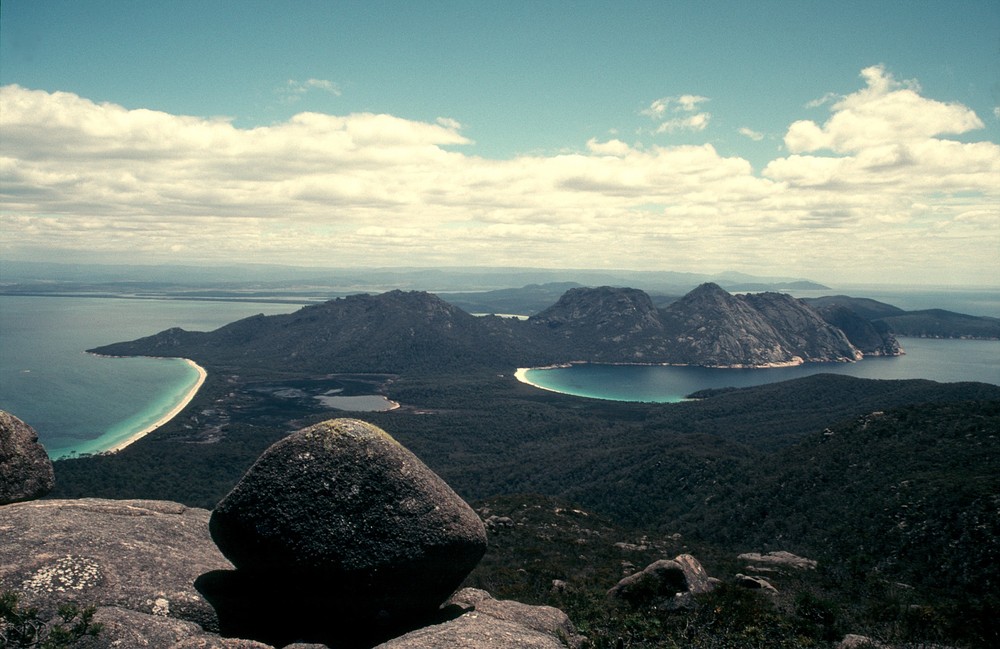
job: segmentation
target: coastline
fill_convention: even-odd
[[[155,422],[143,429],[132,434],[127,438],[100,453],[115,453],[125,448],[167,423],[179,414],[193,399],[204,383],[207,377],[206,370],[190,359],[181,359],[198,372],[198,380],[179,402],[168,412]]]
[[[553,369],[555,366],[547,368],[517,368],[514,374],[515,379],[525,384],[536,388],[554,392],[556,391],[534,383],[527,379],[527,371],[534,369]]]

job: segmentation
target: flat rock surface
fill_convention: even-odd
[[[113,606],[151,615],[189,621],[209,630],[218,630],[218,620],[213,608],[192,585],[202,573],[233,568],[210,539],[208,531],[209,512],[166,501],[83,499],[75,500],[41,500],[0,506],[0,589],[20,592],[22,604],[38,607],[42,612],[53,613],[61,602],[74,601],[83,606]]]
[[[451,605],[463,608],[465,612],[453,620],[421,628],[379,645],[375,649],[493,649],[576,649],[585,645],[585,639],[578,634],[565,613],[558,609],[546,606],[533,606],[514,601],[493,599],[487,592],[467,587],[455,594],[449,601]]]

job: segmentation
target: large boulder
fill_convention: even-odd
[[[54,485],[54,473],[52,464],[33,429],[18,418],[5,411],[0,410],[0,505],[34,499],[43,496],[51,491]]]
[[[77,500],[41,500],[0,506],[0,591],[16,591],[23,606],[37,607],[43,616],[54,615],[61,603],[75,602],[82,606],[115,607],[159,618],[169,618],[194,623],[201,629],[218,630],[218,620],[212,606],[195,590],[194,582],[202,573],[232,568],[208,537],[208,510],[190,508],[168,501],[83,499]]]
[[[390,637],[401,629],[428,622],[478,562],[486,548],[485,528],[476,513],[424,464],[381,429],[360,420],[336,418],[296,432],[269,448],[214,510],[210,523],[212,537],[238,570],[206,576],[197,584],[219,610],[224,634],[251,637],[278,645],[295,640],[324,641],[332,631],[349,627],[369,637]]]
[[[700,563],[692,555],[683,554],[672,560],[661,559],[654,562],[640,571],[627,576],[607,592],[611,601],[637,606],[676,607],[686,605],[691,595],[709,592],[715,585]]]

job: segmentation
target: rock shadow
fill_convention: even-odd
[[[461,616],[468,609],[453,604],[425,613],[404,618],[375,614],[344,593],[343,587],[326,588],[306,575],[279,575],[236,570],[218,570],[201,574],[193,585],[214,608],[218,616],[221,636],[254,640],[279,648],[297,642],[325,644],[332,649],[367,649],[419,628],[449,621]]]

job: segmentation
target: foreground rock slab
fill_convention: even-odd
[[[159,617],[191,622],[205,630],[219,630],[218,619],[213,608],[193,585],[200,574],[232,567],[211,541],[208,534],[209,511],[165,501],[84,499],[76,500],[41,500],[0,506],[0,591],[17,591],[23,605],[38,607],[43,614],[54,615],[60,603],[75,602],[83,606],[116,607]]]
[[[457,592],[448,603],[465,611],[462,615],[450,621],[421,628],[379,645],[375,649],[451,649],[460,647],[466,649],[578,649],[585,646],[586,638],[580,636],[564,612],[548,606],[533,606],[509,600],[495,600],[488,592],[472,588],[467,588]]]
[[[28,425],[6,411],[0,410],[0,505],[29,500],[41,497],[50,492],[54,485],[54,473],[52,464],[44,448],[38,441],[37,433]]]
[[[486,534],[481,519],[443,480],[380,428],[356,419],[334,419],[298,431],[269,448],[211,514],[211,536],[238,570],[204,576],[197,585],[220,611],[224,635],[249,637],[277,644],[293,640],[324,641],[332,630],[348,626],[375,637],[427,622],[476,565],[486,549]]]

